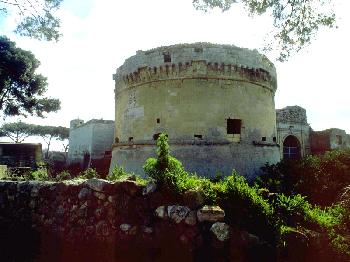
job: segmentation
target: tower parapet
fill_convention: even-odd
[[[116,123],[112,165],[117,164],[124,166],[127,171],[142,172],[142,166],[145,159],[153,154],[155,141],[159,133],[167,133],[175,155],[183,161],[187,169],[212,176],[218,171],[229,175],[234,167],[243,175],[251,176],[266,162],[273,163],[280,159],[276,142],[276,117],[274,105],[274,96],[277,86],[275,67],[267,58],[256,51],[228,45],[218,45],[206,43],[195,43],[193,44],[183,44],[157,48],[147,51],[141,51],[126,60],[113,77],[115,81],[115,109]]]

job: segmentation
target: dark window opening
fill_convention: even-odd
[[[160,118],[157,118],[156,121],[158,123],[160,123]]]
[[[153,135],[153,140],[157,140],[159,137],[161,133],[157,133]]]
[[[203,136],[201,135],[196,135],[195,133],[194,138],[202,140],[203,138]]]
[[[164,62],[171,62],[171,55],[169,53],[165,53],[163,54]]]
[[[262,137],[262,141],[266,141],[266,137]]]
[[[300,158],[301,154],[300,148],[300,144],[297,138],[291,135],[290,135],[284,140],[283,145],[283,158],[288,159],[296,159]]]
[[[342,145],[342,136],[340,135],[336,135],[336,141],[338,145]]]
[[[276,142],[277,141],[276,137],[273,137],[273,142]]]
[[[203,48],[201,47],[195,47],[194,50],[196,52],[203,52]]]
[[[189,66],[189,62],[186,62],[185,65],[188,66]]]
[[[133,137],[129,137],[128,141],[131,142],[133,142]]]
[[[119,143],[119,138],[117,137],[115,137],[115,141],[114,139],[115,143]]]
[[[241,134],[241,126],[242,120],[240,119],[227,119],[227,134]]]

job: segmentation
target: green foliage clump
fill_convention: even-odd
[[[222,179],[219,175],[212,179],[204,178],[194,174],[190,174],[185,171],[180,161],[170,155],[169,147],[166,135],[161,134],[157,141],[157,158],[149,158],[146,162],[144,166],[145,173],[155,180],[160,187],[176,194],[180,195],[186,191],[192,189],[201,192],[204,197],[205,204],[218,204],[224,207],[228,212],[227,216],[230,221],[246,228],[251,227],[252,232],[262,233],[257,228],[270,232],[275,229],[272,221],[273,209],[267,200],[263,199],[259,192],[258,188],[250,187],[245,179],[239,175],[234,171],[231,176]]]
[[[0,104],[0,112],[5,116],[14,116],[21,115],[25,116],[30,115],[43,117],[44,113],[55,112],[60,109],[60,100],[48,97],[44,97],[48,85],[46,77],[36,73],[40,63],[31,52],[16,47],[16,44],[4,36],[0,36]]]
[[[68,180],[72,179],[72,177],[70,173],[67,171],[65,170],[56,175],[55,180],[56,181],[61,181]]]
[[[274,192],[283,193],[287,195],[291,195],[300,194],[307,197],[311,203],[323,206],[329,206],[336,201],[337,196],[341,190],[350,184],[350,150],[326,152],[324,155],[314,156],[308,156],[300,160],[290,161],[284,160],[274,165],[267,165],[262,168],[263,173],[255,182],[260,187],[265,187]]]
[[[29,180],[46,181],[50,180],[50,177],[47,169],[43,167],[40,167],[36,170],[31,172],[27,178]]]
[[[96,178],[100,178],[100,176],[97,172],[95,168],[87,168],[87,169],[81,172],[80,173],[78,177],[78,178],[83,179],[89,179]]]
[[[108,174],[106,178],[109,181],[116,181],[129,180],[133,180],[137,182],[138,184],[142,185],[146,185],[148,181],[149,180],[145,179],[138,175],[128,173],[124,171],[123,167],[119,167],[117,164],[112,171],[112,173]]]
[[[304,197],[298,194],[299,195],[291,196],[287,196],[283,194],[278,194],[276,199],[273,204],[276,214],[276,218],[282,225],[296,226],[295,222],[296,223],[299,222],[304,216],[304,210],[310,207]]]
[[[116,181],[125,179],[131,176],[131,175],[125,172],[123,168],[116,165],[112,171],[112,173],[108,174],[106,178],[107,180],[112,181]]]
[[[151,158],[147,159],[143,167],[145,172],[149,177],[153,179],[161,186],[177,193],[180,193],[187,189],[195,187],[194,181],[195,175],[191,176],[185,171],[180,161],[170,155],[170,153],[167,136],[164,134],[160,134],[157,140],[157,158]]]

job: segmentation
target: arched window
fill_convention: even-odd
[[[294,136],[290,135],[286,137],[283,143],[283,158],[286,159],[297,159],[301,157],[300,145],[299,140]]]

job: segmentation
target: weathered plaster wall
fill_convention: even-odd
[[[234,168],[240,175],[245,175],[247,179],[251,179],[260,173],[260,167],[264,166],[268,158],[273,164],[278,161],[280,156],[278,151],[276,151],[274,146],[264,144],[253,146],[248,146],[237,143],[231,143],[210,145],[202,142],[191,143],[178,145],[174,143],[171,144],[171,154],[177,158],[180,159],[187,171],[192,172],[196,172],[201,175],[209,177],[214,177],[218,172],[226,175],[231,173]],[[142,167],[148,157],[155,157],[156,148],[155,145],[127,145],[114,148],[112,157],[111,168],[116,165],[125,167],[126,172],[133,172],[137,174],[143,174],[144,172]],[[275,158],[274,162],[270,160]]]
[[[110,121],[102,124],[95,124],[93,128],[92,152],[93,158],[100,159],[104,157],[105,153],[105,151],[111,151],[114,137],[114,125],[115,127],[114,121]]]
[[[277,136],[274,97],[276,86],[276,73],[273,64],[257,52],[232,46],[217,45],[197,43],[193,44],[163,47],[148,51],[140,51],[134,56],[126,60],[114,77],[116,82],[115,93],[116,135],[111,168],[115,163],[124,164],[127,170],[140,169],[143,163],[138,160],[149,154],[147,145],[151,143],[155,134],[163,132],[168,134],[174,153],[179,152],[177,156],[184,164],[185,168],[199,172],[206,170],[212,172],[221,171],[226,175],[231,173],[231,169],[236,162],[243,175],[252,176],[260,166],[254,166],[260,162],[274,163],[279,160],[278,147],[273,138]],[[242,119],[240,135],[227,134],[227,119]],[[134,153],[128,153],[123,149],[124,145],[137,148]],[[190,146],[198,141],[207,145],[202,147]],[[256,157],[262,161],[245,161]],[[171,62],[165,60],[166,54],[171,58]]]
[[[83,125],[81,126],[80,126],[75,129],[70,128],[69,138],[69,142],[68,159],[69,163],[74,163],[78,162],[79,163],[83,161],[84,155],[86,153],[91,153],[92,138],[93,132],[93,126],[91,125]]]
[[[22,182],[0,181],[0,257],[1,261],[61,261],[114,261],[228,261],[247,261],[250,250],[255,250],[253,254],[261,258],[259,251],[266,255],[266,245],[255,236],[225,223],[225,211],[218,207],[202,207],[204,199],[194,191],[190,191],[177,198],[155,190],[154,186],[142,187],[131,181],[111,183],[103,180],[92,179],[85,181],[71,181],[58,183],[48,182]]]
[[[89,153],[91,159],[100,159],[104,157],[105,151],[110,151],[113,142],[114,132],[114,121],[106,120],[99,120],[93,119],[85,123],[81,121],[76,125],[76,120],[72,120],[69,137],[69,142],[70,144],[68,152],[68,159],[69,163],[82,163],[84,158],[84,153]]]

